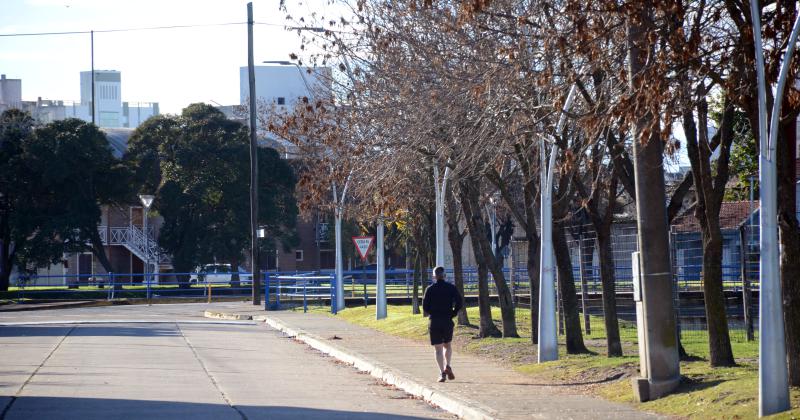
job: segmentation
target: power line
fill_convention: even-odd
[[[224,26],[241,25],[247,24],[247,22],[230,22],[226,23],[199,24],[181,25],[158,26],[150,27],[119,28],[99,30],[94,30],[94,33],[103,33],[126,32],[141,31],[156,30],[177,29]],[[78,31],[48,32],[16,33],[12,33],[0,34],[0,37],[14,37],[37,36],[52,36],[65,35],[90,34],[92,30],[82,30]],[[258,22],[255,24],[269,26],[284,27],[287,25],[274,23]]]

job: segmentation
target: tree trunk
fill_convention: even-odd
[[[470,237],[470,241],[476,261],[477,268],[479,296],[478,300],[480,320],[479,325],[479,337],[501,336],[500,332],[494,324],[492,317],[488,281],[488,272],[487,265],[483,252],[479,243],[480,238],[485,238],[485,233],[483,229],[483,221],[480,216],[480,213],[473,213],[473,207],[477,201],[477,196],[470,184],[474,184],[474,180],[465,180],[460,183],[460,190],[461,202],[465,217]]]
[[[230,288],[239,288],[241,284],[240,283],[239,269],[240,262],[238,258],[235,258],[230,261],[231,269],[231,273]],[[258,270],[256,266],[251,272],[254,279],[257,275]]]
[[[581,306],[585,332],[589,337],[591,334],[591,328],[590,317],[588,309],[589,302],[588,287],[588,277],[590,276],[594,250],[594,241],[589,241],[584,246],[584,241],[585,227],[581,227],[581,234],[577,237],[579,253],[579,268],[581,287]]]
[[[687,152],[692,168],[697,200],[695,215],[700,223],[703,241],[703,280],[704,300],[709,337],[710,364],[714,367],[735,365],[730,342],[722,281],[722,250],[723,242],[719,222],[720,207],[727,177],[728,153],[730,149],[733,118],[733,109],[726,99],[726,108],[720,128],[722,134],[720,146],[720,157],[716,163],[716,176],[712,174],[711,153],[706,130],[707,105],[702,99],[697,106],[697,113],[701,130],[699,134],[695,123],[692,105],[686,104],[683,113],[684,132],[686,136]]]
[[[539,272],[540,244],[538,238],[534,239],[528,237],[527,263],[526,266],[529,278],[530,286],[530,306],[531,328],[531,340],[532,344],[538,344],[539,301],[539,293],[540,283]]]
[[[462,200],[466,217],[471,218],[473,222],[469,225],[471,242],[476,253],[482,254],[481,258],[485,265],[491,272],[498,294],[499,304],[501,311],[503,337],[519,337],[516,327],[515,314],[511,292],[505,280],[500,261],[495,256],[488,238],[488,233],[482,220],[478,206],[478,192],[476,183],[472,182],[467,185],[462,185],[462,190],[466,190],[471,200]]]
[[[4,239],[0,241],[0,291],[7,291],[10,284],[10,277],[13,266],[14,255],[8,240]]]
[[[783,297],[786,347],[789,367],[789,381],[792,386],[800,386],[800,234],[796,214],[796,172],[795,165],[796,153],[795,146],[796,140],[795,119],[789,118],[781,125],[778,135],[777,153],[778,159],[778,183],[777,187],[778,215],[778,224],[782,251],[781,256],[781,282]]]
[[[531,329],[531,341],[534,345],[538,344],[539,300],[540,275],[539,271],[540,247],[540,238],[536,231],[537,207],[535,201],[536,192],[534,190],[535,182],[528,181],[523,188],[525,206],[526,228],[526,238],[528,243],[526,267],[530,284],[530,307]]]
[[[461,234],[457,218],[454,225],[449,217],[448,219],[448,238],[453,257],[453,271],[454,283],[459,293],[464,297],[464,289],[463,266],[462,250],[463,246],[464,238]],[[457,319],[458,325],[470,325],[466,309],[466,304],[464,304],[458,314]]]
[[[566,228],[563,221],[554,223],[553,238],[553,245],[559,278],[559,293],[563,302],[567,354],[573,354],[588,353],[588,349],[585,346],[583,339],[578,308],[578,303],[572,266],[566,236]]]
[[[712,367],[727,366],[734,366],[735,364],[730,343],[727,319],[724,303],[724,295],[722,283],[722,236],[718,225],[703,230],[703,281],[704,299],[709,338],[710,363]]]
[[[615,280],[615,266],[612,247],[611,228],[611,224],[603,224],[597,231],[597,241],[603,302],[604,322],[607,338],[607,357],[618,357],[622,356],[622,352],[617,311]]]
[[[106,271],[110,273],[115,271],[112,266],[106,254],[104,245],[99,235],[97,228],[96,227],[86,233],[89,234],[91,246],[91,252],[96,256],[98,260]]]

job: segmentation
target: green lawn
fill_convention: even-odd
[[[636,375],[638,364],[635,326],[623,321],[620,332],[623,342],[624,358],[605,358],[605,329],[601,318],[591,317],[592,334],[585,337],[587,347],[596,354],[567,355],[564,347],[563,336],[559,336],[560,342],[559,360],[541,364],[536,363],[536,351],[530,340],[530,311],[521,309],[516,312],[520,338],[474,338],[476,327],[457,327],[455,343],[459,350],[491,358],[503,363],[511,364],[518,371],[552,383],[570,383],[575,387],[610,400],[633,404],[643,410],[690,418],[733,419],[756,418],[758,405],[757,384],[757,363],[758,349],[757,342],[736,341],[732,343],[738,367],[710,369],[707,361],[708,345],[702,334],[693,334],[682,342],[685,348],[696,360],[681,363],[682,383],[676,393],[658,400],[640,404],[634,403],[630,378]],[[387,320],[376,321],[374,306],[349,308],[336,315],[344,320],[391,334],[423,342],[427,341],[427,319],[419,315],[412,315],[410,305],[395,306],[389,305]],[[800,389],[792,389],[792,410],[771,418],[786,419],[800,418]],[[478,312],[476,307],[470,307],[468,312],[471,322],[477,324]],[[499,323],[499,308],[493,308],[494,320]],[[327,308],[316,307],[309,310],[326,312]]]

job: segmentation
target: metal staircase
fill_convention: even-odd
[[[105,245],[118,245],[123,246],[143,261],[148,261],[152,264],[156,264],[163,268],[171,268],[171,259],[158,245],[154,237],[154,233],[153,229],[149,229],[147,240],[145,240],[145,235],[144,230],[136,226],[130,225],[123,227],[115,227],[99,226],[98,229],[101,239]]]

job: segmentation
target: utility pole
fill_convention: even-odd
[[[257,237],[258,221],[258,170],[257,147],[256,104],[255,76],[254,69],[253,42],[253,27],[254,23],[253,19],[252,2],[247,3],[248,29],[248,64],[249,86],[249,106],[250,128],[250,211],[251,215],[250,219],[252,275],[252,305],[261,305],[261,285],[260,268],[258,258],[258,241]]]
[[[658,124],[657,116],[650,113],[643,113],[635,123],[632,138],[633,143],[638,243],[639,252],[632,264],[639,267],[640,274],[632,280],[640,284],[641,300],[637,309],[637,325],[642,337],[639,342],[641,370],[640,376],[632,379],[635,398],[641,402],[659,398],[672,392],[680,383],[680,373],[677,326],[673,299],[665,298],[673,295],[673,282],[669,250],[669,234],[665,201],[665,190],[663,166],[663,146],[657,130],[650,130],[653,124]],[[630,17],[626,23],[629,88],[631,92],[639,92],[643,83],[643,71],[646,65],[645,59],[650,55],[647,33],[653,28],[652,6],[645,4],[637,16]]]
[[[90,33],[90,43],[91,65],[91,120],[94,125],[95,123],[95,80],[94,57],[94,34],[93,29]]]

